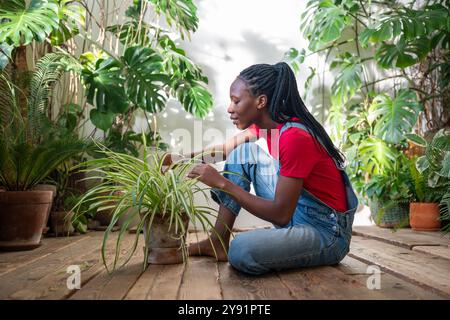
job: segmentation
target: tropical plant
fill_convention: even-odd
[[[5,43],[16,46],[27,45],[34,41],[42,42],[50,38],[54,44],[61,44],[69,39],[79,32],[79,28],[84,24],[84,8],[80,5],[80,1],[58,0],[33,0],[29,1],[21,0],[2,0],[0,3],[0,43]]]
[[[127,11],[126,15],[128,19],[123,24],[106,26],[105,30],[117,38],[121,45],[118,56],[104,50],[93,52],[85,52],[80,59],[83,65],[83,80],[88,90],[87,101],[96,107],[91,112],[90,116],[93,123],[97,128],[106,131],[125,119],[132,119],[131,115],[139,109],[152,114],[163,111],[167,101],[170,97],[176,98],[187,111],[198,117],[204,117],[212,108],[212,96],[206,88],[208,80],[202,73],[201,68],[188,58],[185,52],[175,44],[170,31],[144,19],[149,6],[153,6],[154,11],[159,15],[163,13],[169,26],[174,25],[182,38],[192,32],[196,31],[198,20],[195,6],[191,0],[170,1],[134,1]],[[127,113],[127,117],[122,116]]]
[[[12,82],[7,72],[3,71],[0,77],[0,86],[2,93],[0,100],[0,184],[8,190],[28,190],[45,179],[56,167],[66,160],[85,151],[86,143],[70,135],[58,136],[53,135],[57,127],[48,125],[45,116],[48,105],[48,101],[51,89],[56,84],[64,70],[70,66],[70,58],[63,54],[49,54],[42,58],[37,65],[35,70],[31,75],[27,89],[28,95],[23,98],[24,93],[19,90],[16,84]]]
[[[205,231],[213,226],[208,218],[215,216],[214,210],[207,206],[198,205],[194,203],[194,196],[199,193],[204,195],[205,199],[209,202],[205,189],[197,186],[197,179],[187,179],[187,174],[194,165],[198,162],[197,158],[182,159],[174,163],[163,171],[163,160],[166,154],[159,155],[157,151],[147,146],[145,135],[143,135],[143,156],[135,157],[127,154],[114,152],[99,143],[98,145],[106,157],[90,160],[82,164],[87,167],[81,171],[94,173],[88,179],[101,180],[102,182],[85,193],[73,209],[79,215],[84,213],[80,206],[84,204],[90,209],[100,211],[113,209],[113,215],[110,223],[104,234],[102,249],[103,262],[108,271],[110,270],[106,259],[105,250],[108,239],[113,227],[119,219],[123,218],[125,222],[121,225],[115,248],[115,254],[112,269],[114,271],[120,259],[121,245],[129,224],[136,218],[140,219],[132,248],[125,255],[123,266],[127,263],[136,250],[138,244],[140,231],[145,230],[148,236],[155,217],[161,217],[169,222],[168,233],[171,229],[181,234],[181,248],[185,262],[187,258],[185,242],[186,231],[183,221],[186,216],[195,224],[199,222]],[[147,265],[148,243],[145,244],[144,270]],[[220,238],[215,229],[211,229]]]
[[[405,208],[405,212],[407,213],[407,209],[414,196],[413,189],[413,184],[409,170],[411,160],[404,155],[399,153],[394,163],[393,167],[387,170],[382,174],[373,175],[368,183],[363,188],[364,193],[365,193],[370,201],[378,204],[379,206],[376,213],[371,213],[378,218],[377,224],[379,224],[383,218],[387,214],[389,210],[399,206]],[[400,221],[396,227],[397,228],[408,225],[409,221],[406,213],[405,221]]]
[[[445,220],[449,220],[450,169],[450,133],[441,128],[434,136],[430,142],[415,134],[410,134],[406,136],[410,141],[417,145],[425,148],[425,154],[417,159],[411,167],[411,173],[414,181],[416,200],[420,202],[431,202],[440,203],[441,219]],[[448,226],[445,231],[450,230]]]
[[[399,154],[407,149],[405,134],[415,131],[423,135],[428,131],[434,131],[445,126],[448,120],[448,104],[450,76],[448,65],[450,54],[449,1],[372,1],[366,2],[358,0],[309,0],[301,17],[300,28],[303,35],[309,42],[307,47],[300,50],[292,48],[286,53],[285,58],[297,72],[303,71],[302,64],[311,56],[317,58],[324,57],[323,70],[313,69],[305,84],[305,96],[308,91],[319,89],[322,110],[328,107],[328,120],[330,124],[332,137],[347,155],[353,184],[361,192],[373,176],[384,175],[392,169]],[[331,95],[326,94],[325,75],[328,68],[335,75],[331,88]],[[312,88],[312,82],[318,79],[319,88]],[[393,82],[391,87],[382,86],[387,80]]]

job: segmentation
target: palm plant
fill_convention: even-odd
[[[120,259],[121,245],[126,231],[131,222],[136,218],[140,218],[133,245],[125,257],[123,266],[129,261],[136,250],[138,244],[140,231],[144,231],[149,236],[155,219],[163,219],[169,223],[167,232],[174,232],[180,237],[183,260],[186,261],[188,256],[186,250],[186,227],[185,222],[187,218],[194,223],[199,222],[204,231],[213,226],[208,218],[215,216],[214,210],[207,206],[196,205],[193,198],[197,194],[202,194],[208,203],[210,203],[205,190],[197,185],[197,179],[190,179],[185,176],[201,155],[191,159],[182,159],[174,163],[163,171],[163,161],[166,154],[161,155],[147,146],[145,135],[143,133],[143,155],[139,158],[127,154],[114,152],[99,144],[97,145],[104,154],[103,158],[90,160],[80,165],[87,167],[83,171],[94,173],[88,179],[103,181],[85,193],[78,202],[73,209],[78,215],[82,215],[84,210],[80,206],[88,204],[87,208],[99,211],[113,209],[112,219],[105,232],[102,247],[102,260],[109,273],[105,252],[106,244],[113,227],[121,217],[125,221],[120,228],[115,248],[115,255],[112,270],[114,271]],[[147,236],[145,246],[144,269],[146,268],[148,259],[149,241]],[[224,243],[214,228],[210,229],[216,233],[225,249]]]
[[[31,73],[31,77],[27,87],[27,96],[11,80],[7,72],[3,71],[0,76],[0,87],[3,94],[0,98],[0,184],[8,190],[26,191],[42,181],[59,165],[64,161],[82,152],[87,147],[85,143],[72,136],[64,136],[56,137],[55,132],[55,127],[46,120],[46,114],[50,93],[52,89],[70,63],[67,56],[63,54],[48,54],[39,61],[35,71]]]

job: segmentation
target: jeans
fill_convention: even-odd
[[[351,239],[353,219],[357,204],[357,199],[355,195],[345,172],[342,172],[347,192],[348,211],[344,213],[337,212],[303,189],[291,221],[285,226],[274,225],[271,229],[261,229],[240,233],[231,241],[228,254],[229,263],[235,268],[242,272],[253,275],[257,275],[272,271],[279,271],[284,269],[338,264],[348,253]],[[251,182],[257,196],[270,200],[274,200],[275,190],[279,174],[279,163],[255,143],[247,142],[236,147],[228,156],[225,164],[224,171],[233,172],[238,174],[224,173],[225,177],[249,192]],[[228,208],[233,214],[238,215],[241,207],[230,195],[218,189],[212,189],[211,194],[214,201]]]

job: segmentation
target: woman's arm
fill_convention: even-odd
[[[256,135],[248,129],[246,129],[227,140],[225,143],[206,148],[201,151],[196,152],[192,152],[191,154],[185,156],[192,158],[202,153],[206,153],[201,160],[205,163],[213,163],[218,162],[225,161],[229,153],[235,148],[239,145],[245,142],[249,142],[256,141],[257,139]],[[164,160],[164,165],[170,165],[174,161],[176,161],[176,155],[169,154],[171,155],[166,156]],[[218,153],[218,155],[215,154]]]
[[[277,183],[274,200],[269,200],[259,197],[248,192],[219,174],[213,167],[207,164],[197,166],[187,175],[192,178],[196,178],[200,181],[211,187],[221,189],[230,194],[241,206],[254,215],[262,219],[280,226],[286,225],[290,220],[294,212],[303,187],[303,179],[286,177],[280,176]]]

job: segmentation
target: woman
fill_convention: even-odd
[[[286,63],[278,63],[274,65],[258,64],[243,70],[232,84],[230,90],[231,103],[227,111],[237,128],[245,130],[221,146],[212,149],[223,151],[226,156],[225,171],[238,173],[221,175],[209,164],[199,164],[189,173],[189,177],[198,179],[212,188],[212,197],[220,206],[215,231],[211,233],[212,244],[207,240],[191,245],[189,249],[190,255],[201,255],[214,256],[220,261],[227,261],[238,270],[255,275],[281,269],[338,264],[349,251],[353,219],[357,204],[357,200],[347,176],[343,170],[344,157],[334,145],[324,129],[309,112],[300,97],[293,72]],[[276,228],[254,230],[238,234],[228,246],[231,228],[242,207],[258,217],[272,223]],[[268,143],[269,155],[253,142],[264,135]],[[218,239],[218,234],[225,241],[225,249]],[[250,184],[253,184],[256,195],[250,193]]]

